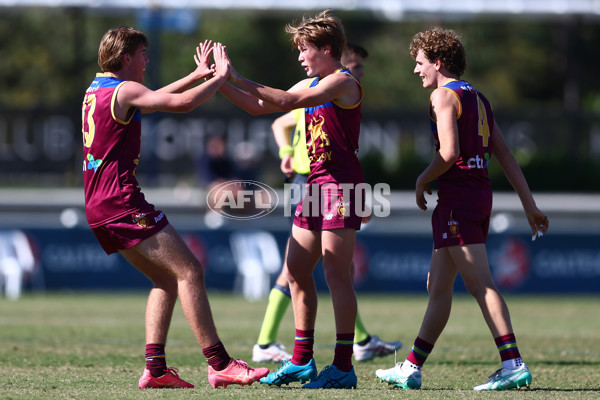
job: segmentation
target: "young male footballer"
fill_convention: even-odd
[[[431,89],[429,112],[436,149],[435,156],[429,165],[419,176],[416,182],[416,203],[424,211],[428,206],[423,192],[431,193],[430,182],[436,180],[438,190],[438,202],[432,217],[433,249],[428,280],[429,302],[418,335],[406,360],[390,369],[376,371],[376,375],[382,382],[408,389],[421,388],[421,370],[446,324],[450,314],[455,278],[460,274],[467,289],[475,298],[497,346],[502,365],[485,383],[475,386],[474,390],[501,390],[528,386],[532,380],[532,375],[521,357],[511,322],[508,308],[492,279],[485,246],[492,204],[492,195],[487,167],[493,155],[520,198],[529,224],[535,237],[540,236],[548,230],[549,220],[537,207],[521,170],[506,144],[487,99],[469,83],[460,79],[466,67],[464,46],[453,31],[438,28],[415,34],[409,52],[416,62],[414,73],[420,77],[424,88]]]
[[[308,382],[303,388],[313,389],[347,388],[356,387],[357,380],[352,361],[355,322],[357,306],[351,275],[351,268],[356,232],[360,227],[362,218],[356,213],[361,201],[353,189],[344,194],[341,186],[352,187],[364,182],[363,172],[357,155],[363,90],[358,80],[340,61],[346,42],[345,32],[341,21],[328,9],[313,18],[303,18],[299,24],[285,27],[299,53],[298,60],[309,78],[302,80],[286,91],[255,83],[243,77],[232,66],[229,79],[236,86],[225,84],[219,90],[232,102],[253,115],[304,109],[307,148],[310,164],[307,194],[297,207],[286,257],[287,272],[295,320],[296,333],[292,358],[283,361],[278,370],[261,379],[262,383],[278,386],[292,382]],[[317,292],[312,274],[318,260],[322,259],[323,269],[332,296],[336,329],[336,343],[333,362],[318,373],[313,354],[317,305]]]
[[[291,204],[292,217],[300,200],[305,192],[306,184],[310,170],[310,164],[306,144],[305,116],[304,109],[296,109],[276,118],[272,125],[274,136],[279,148],[281,163],[281,170],[287,178],[292,180],[291,191],[299,190],[303,195],[290,194],[291,199],[299,199]],[[291,301],[291,295],[287,278],[287,266],[284,259],[282,269],[270,292],[266,311],[257,342],[253,347],[252,360],[257,362],[289,360],[293,356],[285,351],[285,347],[276,342],[279,326]],[[402,341],[385,342],[376,335],[371,335],[363,323],[358,310],[357,311],[354,333],[353,356],[356,361],[364,361],[391,354],[402,346]],[[348,43],[341,56],[341,63],[359,80],[363,78],[365,61],[368,56],[368,51],[358,44]]]
[[[153,282],[146,306],[146,367],[139,381],[139,388],[191,388],[195,386],[180,378],[176,369],[167,367],[165,355],[167,336],[175,304],[178,297],[186,317],[208,363],[208,381],[214,387],[232,384],[249,385],[269,373],[268,368],[252,369],[244,362],[230,357],[217,334],[205,288],[203,267],[168,221],[164,213],[146,201],[135,176],[140,154],[141,130],[141,113],[157,111],[172,112],[186,112],[193,109],[213,95],[225,81],[230,71],[224,47],[219,43],[214,45],[209,41],[201,43],[194,57],[198,67],[187,76],[156,91],[144,87],[144,72],[148,59],[146,52],[148,41],[144,34],[132,28],[121,26],[106,32],[101,41],[98,53],[98,62],[103,72],[98,73],[86,92],[82,107],[83,127],[83,168],[86,214],[90,226],[107,254],[118,252]],[[215,63],[211,67],[210,60],[211,52]]]

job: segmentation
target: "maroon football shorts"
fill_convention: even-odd
[[[343,198],[343,190],[337,189],[335,184],[327,184],[325,185],[312,185],[308,186],[306,195],[298,205],[295,212],[294,225],[310,230],[317,231],[346,228],[351,228],[356,230],[360,230],[362,221],[362,217],[357,215],[357,210],[361,211],[364,209],[364,196],[361,197],[363,201],[357,209],[357,197],[354,190],[350,190],[348,198]]]
[[[168,221],[166,216],[162,211],[159,210],[148,213],[134,213],[117,220],[92,229],[102,247],[108,255],[121,250],[130,248],[150,237],[151,237],[168,225]]]
[[[458,208],[451,204],[438,203],[432,215],[432,226],[434,245],[435,249],[452,246],[485,243],[487,238],[490,219],[490,215],[489,210],[462,205]]]

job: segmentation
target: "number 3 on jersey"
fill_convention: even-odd
[[[487,114],[485,106],[478,94],[477,96],[478,110],[479,119],[478,117],[478,132],[479,136],[482,136],[483,144],[484,147],[488,147],[488,145],[490,134],[490,129],[487,118]]]
[[[93,117],[96,105],[96,94],[87,94],[84,99],[82,107],[82,126],[83,142],[83,146],[87,148],[91,147],[94,138],[95,130],[95,125]],[[87,131],[86,128],[86,122],[87,124]]]

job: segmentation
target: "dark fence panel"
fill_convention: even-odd
[[[203,156],[207,140],[213,136],[223,136],[227,145],[227,154],[247,175],[272,185],[281,185],[277,148],[270,127],[274,116],[252,117],[240,111],[208,112],[199,109],[192,113],[183,115],[156,114],[144,117],[141,162],[137,172],[143,186],[173,185],[182,179],[199,179],[199,161]],[[536,183],[535,190],[558,191],[600,191],[600,120],[586,115],[553,113],[541,111],[514,113],[497,111],[497,116],[508,142],[529,179]],[[81,154],[81,115],[75,111],[36,110],[29,112],[0,112],[0,185],[77,186],[81,184],[82,159]],[[389,183],[393,189],[411,189],[419,172],[430,160],[433,153],[432,142],[426,109],[408,110],[399,107],[399,111],[374,114],[365,113],[361,130],[360,155],[368,179]],[[493,177],[499,174],[498,168],[490,170]]]
[[[600,293],[600,235],[549,234],[533,242],[528,235],[490,234],[487,247],[492,273],[499,288],[507,293]],[[28,237],[35,264],[24,276],[24,288],[31,290],[84,290],[149,289],[151,283],[117,254],[106,256],[89,229],[30,229],[22,231]],[[287,236],[285,232],[222,230],[189,230],[181,232],[188,245],[206,267],[206,286],[211,289],[242,292],[252,298],[259,298],[267,294],[271,284],[277,275]],[[365,231],[359,232],[354,260],[355,266],[355,287],[358,292],[425,293],[432,242],[429,235],[392,234]],[[319,290],[327,291],[321,267],[317,266],[315,276]],[[9,234],[16,231],[5,230],[0,232],[0,247],[7,248]],[[456,284],[456,291],[465,292],[460,277]],[[273,240],[273,248],[265,247],[265,239]],[[240,240],[245,242],[240,248]]]

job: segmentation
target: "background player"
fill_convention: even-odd
[[[453,31],[435,28],[415,35],[410,46],[410,53],[416,62],[414,73],[420,76],[424,88],[434,89],[430,98],[430,114],[437,151],[432,161],[416,180],[416,201],[419,208],[427,209],[424,192],[431,194],[429,183],[436,179],[438,190],[438,202],[432,217],[434,246],[428,280],[429,302],[418,336],[406,360],[387,370],[377,370],[376,375],[381,381],[407,389],[419,388],[421,384],[421,369],[448,321],[451,309],[454,282],[459,272],[467,289],[476,299],[498,348],[502,366],[483,384],[475,386],[474,390],[502,390],[530,385],[532,377],[527,366],[522,360],[511,323],[509,311],[491,276],[485,244],[487,236],[492,204],[492,194],[487,172],[487,165],[493,154],[521,200],[528,222],[535,236],[548,230],[548,219],[537,207],[523,174],[506,144],[486,98],[466,81],[459,80],[466,67],[464,46]]]
[[[304,190],[310,170],[310,162],[306,145],[306,136],[304,116],[304,109],[296,109],[279,117],[273,122],[272,127],[281,160],[281,170],[292,183],[290,187],[292,191],[301,189],[302,193],[298,196],[294,193],[289,194],[291,199],[301,199],[304,194]],[[270,293],[267,307],[257,342],[253,347],[252,358],[254,362],[290,360],[292,356],[286,352],[284,346],[276,342],[280,324],[291,300],[286,268],[285,257],[282,269]],[[377,356],[384,356],[394,352],[402,346],[402,341],[386,342],[375,335],[370,335],[363,324],[357,311],[353,352],[356,361],[365,361]],[[361,46],[348,42],[341,56],[341,63],[351,71],[354,76],[360,80],[364,74],[364,63],[368,55],[368,51]],[[298,202],[291,205],[293,215]]]
[[[86,92],[82,107],[83,125],[84,186],[87,219],[94,233],[107,254],[118,252],[153,282],[146,308],[146,368],[139,382],[139,388],[190,388],[194,386],[178,377],[177,370],[166,366],[165,348],[169,326],[178,294],[183,311],[208,362],[209,383],[214,387],[232,384],[250,384],[268,373],[266,368],[254,370],[242,361],[231,359],[217,335],[204,284],[204,269],[168,221],[164,213],[145,200],[136,178],[136,169],[139,162],[141,135],[141,113],[157,111],[184,112],[192,110],[215,93],[230,73],[224,47],[207,41],[200,45],[194,57],[198,66],[191,74],[154,92],[143,85],[145,68],[148,61],[146,51],[148,40],[144,34],[129,27],[118,27],[105,33],[99,47],[98,62],[104,73],[98,74]],[[209,65],[211,51],[216,65]],[[197,86],[193,86],[205,77],[210,79]]]

